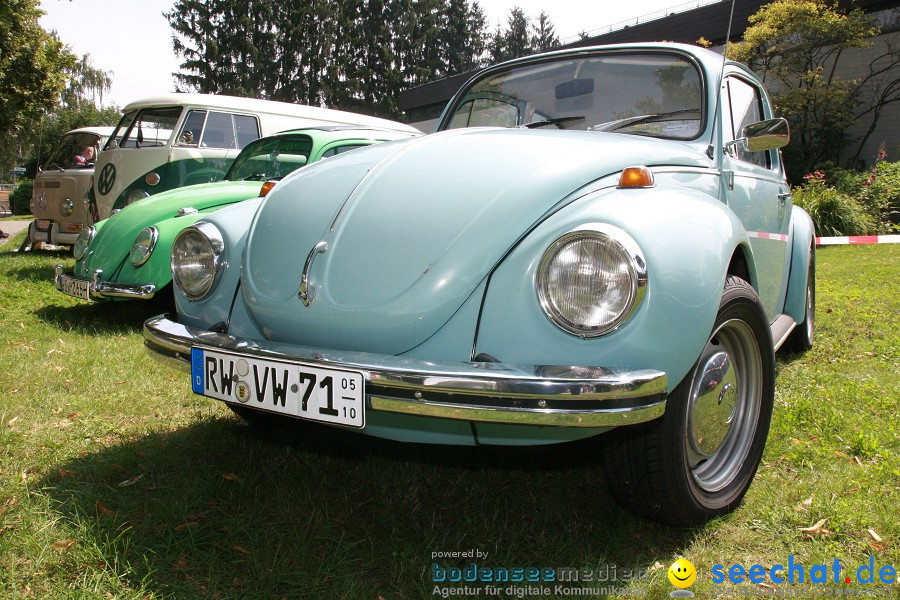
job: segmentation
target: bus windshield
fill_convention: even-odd
[[[96,134],[85,132],[65,134],[59,144],[42,165],[44,169],[49,168],[63,169],[72,168],[85,168],[92,167],[99,151],[100,137]]]
[[[120,148],[135,148],[161,146],[168,144],[182,111],[182,107],[154,107],[140,110],[127,131],[117,143]]]

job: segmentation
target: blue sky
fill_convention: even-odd
[[[177,71],[179,62],[172,50],[171,31],[162,13],[172,8],[173,0],[42,0],[41,7],[47,14],[40,21],[44,28],[57,30],[60,38],[78,54],[90,53],[95,67],[113,71],[113,89],[104,100],[104,104],[124,105],[133,100],[174,90],[171,72]],[[631,2],[612,2],[600,0],[479,0],[488,17],[489,29],[493,31],[499,20],[503,25],[512,6],[521,6],[529,16],[536,17],[543,8],[550,16],[561,38],[577,35],[581,30],[592,30],[646,14],[679,5],[678,0],[638,0]]]

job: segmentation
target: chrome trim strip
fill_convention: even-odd
[[[315,286],[309,284],[309,275],[314,259],[320,253],[325,253],[328,249],[328,244],[324,241],[319,241],[313,248],[307,256],[302,274],[300,288],[298,294],[299,298],[305,307],[309,307],[313,302],[315,298]]]
[[[472,362],[435,362],[412,358],[355,352],[307,348],[274,342],[260,342],[188,327],[161,315],[145,321],[143,333],[146,349],[155,359],[190,373],[191,347],[234,352],[258,358],[294,361],[325,367],[365,371],[367,379],[367,396],[371,410],[471,421],[517,424],[580,427],[607,427],[648,421],[661,416],[665,409],[667,376],[658,370],[615,371],[603,368],[527,366]],[[592,371],[592,377],[577,377],[578,369]]]
[[[102,279],[102,270],[98,269],[93,271],[91,278],[88,283],[89,296],[95,300],[102,300],[112,298],[118,298],[148,300],[154,297],[157,287],[153,284],[130,284],[114,282],[107,282]],[[64,273],[62,265],[55,265],[53,283],[58,291],[62,292],[62,277],[84,280],[71,273]]]

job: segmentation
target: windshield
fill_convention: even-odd
[[[565,57],[512,67],[476,81],[456,103],[445,129],[484,126],[542,128],[602,131],[675,139],[695,139],[703,130],[703,102],[702,79],[696,65],[681,55],[633,52],[600,54],[592,56]]]
[[[70,133],[63,136],[59,144],[42,165],[44,169],[51,168],[61,169],[76,168],[92,168],[100,148],[100,135],[84,132]]]
[[[116,144],[122,148],[136,148],[166,145],[171,137],[182,111],[182,107],[170,107],[162,108],[154,107],[140,110],[121,139],[116,138]],[[123,124],[130,115],[126,114],[121,121],[114,135],[118,136],[120,127],[124,130]],[[107,147],[114,147],[109,143]]]
[[[103,149],[104,150],[117,147],[121,142],[122,138],[132,123],[138,111],[135,110],[124,113],[112,134]]]
[[[260,139],[248,145],[238,156],[225,177],[228,181],[279,179],[306,164],[312,149],[312,141],[309,136],[300,134],[285,136],[280,136]]]

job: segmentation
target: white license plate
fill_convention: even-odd
[[[361,372],[315,366],[301,363],[251,357],[194,347],[191,352],[192,390],[197,394],[237,404],[311,420],[361,428],[365,425],[365,399],[364,391],[365,375]]]
[[[60,276],[61,291],[68,295],[87,300],[90,300],[89,289],[90,281],[70,277],[65,275]]]

